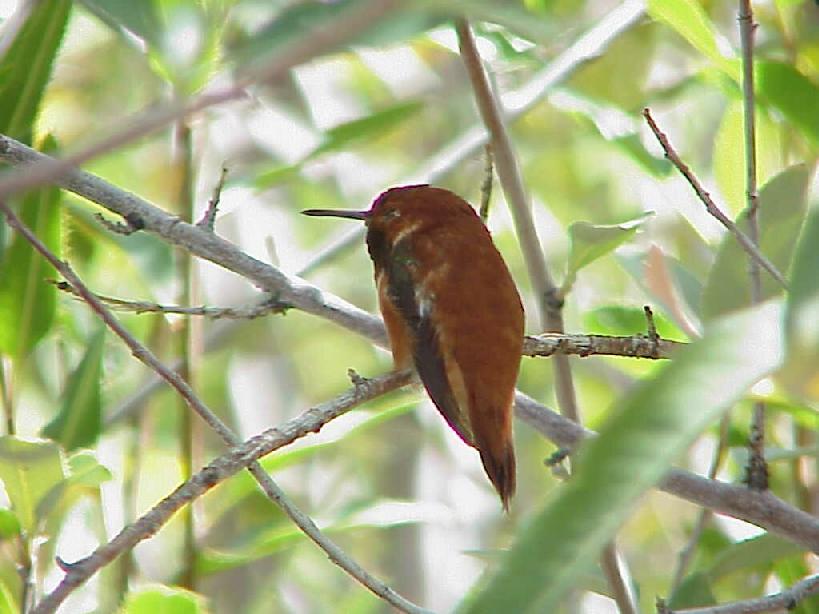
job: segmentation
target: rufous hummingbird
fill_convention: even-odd
[[[366,242],[374,267],[380,310],[384,319],[396,369],[404,369],[414,365],[432,401],[453,430],[469,445],[478,450],[485,470],[507,510],[516,485],[515,458],[512,433],[512,408],[524,334],[524,312],[516,286],[486,227],[470,205],[451,191],[427,185],[413,185],[389,189],[381,194],[367,211],[312,209],[303,211],[305,215],[338,217],[365,221],[367,229]]]

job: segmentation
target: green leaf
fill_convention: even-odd
[[[759,205],[760,250],[783,274],[787,274],[795,244],[794,238],[798,236],[804,218],[808,181],[812,172],[806,165],[796,165],[782,172],[765,185],[760,192],[758,201]],[[706,319],[715,317],[743,307],[750,303],[751,295],[750,279],[748,273],[748,257],[733,235],[726,233],[722,240],[716,259],[709,273],[702,297],[702,316]],[[761,273],[763,299],[778,295],[784,290],[764,269]],[[743,231],[747,229],[747,212],[738,219],[738,225]]]
[[[0,580],[0,614],[17,614],[22,610],[17,603],[15,596],[12,590],[10,590],[6,583]]]
[[[751,385],[776,367],[781,359],[781,310],[777,304],[767,303],[717,321],[707,328],[703,337],[680,351],[671,362],[617,403],[595,437],[584,443],[579,452],[574,474],[520,532],[495,575],[461,610],[471,614],[497,612],[550,612],[583,571],[596,559],[600,551],[627,517],[638,497],[658,482],[671,464],[697,436],[745,393]]]
[[[0,508],[0,541],[18,535],[21,529],[20,523],[15,513],[11,509]]]
[[[0,441],[0,477],[16,514],[24,531],[30,534],[36,529],[38,519],[37,509],[40,502],[64,477],[63,461],[59,446],[52,442],[37,440],[26,440],[12,436],[1,436]]]
[[[778,109],[796,128],[810,140],[814,147],[819,146],[819,113],[815,113],[819,105],[819,87],[790,64],[775,62],[757,62],[756,67],[757,88],[764,101]]]
[[[253,183],[260,189],[267,188],[292,178],[295,173],[307,162],[323,154],[344,149],[357,143],[382,136],[390,130],[418,112],[424,107],[423,103],[418,101],[408,101],[398,103],[377,111],[368,116],[340,124],[326,131],[320,144],[303,158],[293,164],[285,166],[278,166],[269,171],[260,173]]]
[[[645,333],[647,326],[645,311],[639,307],[615,305],[608,305],[585,312],[583,319],[586,330],[591,334],[620,335],[625,336]],[[662,313],[658,312],[653,314],[656,328],[661,337],[675,339],[684,339],[685,335],[677,326]]]
[[[247,565],[268,557],[308,539],[304,532],[288,523],[263,532],[254,537],[250,543],[230,551],[211,549],[201,552],[197,562],[197,572],[203,574],[212,574]],[[342,518],[331,525],[322,527],[323,534],[330,536],[363,529],[382,529],[437,519],[435,511],[424,511],[415,503],[400,501],[386,501],[382,500],[355,513]]]
[[[162,34],[162,26],[156,4],[156,0],[141,0],[137,2],[130,0],[81,0],[87,9],[116,32],[128,31],[143,39],[152,46],[158,45]]]
[[[671,596],[667,604],[669,608],[678,609],[715,605],[717,601],[712,591],[712,584],[707,575],[699,572],[695,572],[685,577],[685,578]]]
[[[51,0],[47,2],[34,3],[31,13],[12,44],[0,61],[0,132],[29,144],[33,142],[33,126],[45,87],[49,79],[56,54],[63,36],[71,5],[70,0]]]
[[[716,29],[700,3],[695,0],[648,0],[648,13],[652,18],[669,26],[681,36],[696,49],[720,68],[738,80],[739,74],[738,65],[722,55],[718,48],[715,33]]]
[[[129,594],[121,610],[119,610],[120,614],[195,614],[208,611],[205,598],[198,594],[181,588],[158,585],[153,585]]]
[[[568,230],[570,239],[570,249],[568,257],[567,275],[562,290],[564,294],[568,292],[574,284],[578,271],[595,260],[612,251],[625,242],[632,238],[639,228],[654,212],[647,212],[636,218],[618,224],[608,225],[596,225],[586,222],[576,222],[570,225]]]
[[[716,581],[726,575],[740,571],[747,572],[751,570],[755,570],[767,572],[775,561],[804,551],[804,549],[793,543],[778,536],[766,533],[762,535],[739,542],[720,552],[710,566],[707,572],[712,581]]]
[[[44,427],[41,434],[61,443],[65,449],[69,451],[79,447],[91,446],[99,436],[101,427],[101,397],[100,388],[102,373],[102,361],[104,342],[104,329],[100,328],[92,337],[87,346],[86,352],[77,367],[68,379],[59,412],[49,424]]]
[[[735,101],[726,110],[714,141],[713,156],[713,164],[715,180],[724,200],[733,214],[740,212],[747,205],[745,190],[746,175],[744,171],[745,161],[743,105],[741,101]],[[783,169],[782,156],[783,147],[781,135],[781,127],[776,124],[765,113],[761,112],[757,114],[756,131],[757,169],[758,181],[761,185]]]
[[[795,252],[785,316],[787,355],[786,365],[779,375],[786,387],[791,393],[801,397],[815,400],[819,399],[819,370],[815,369],[819,361],[819,274],[819,207],[813,207],[806,222]]]
[[[242,64],[263,64],[287,46],[319,29],[330,28],[346,15],[357,10],[360,0],[341,0],[334,2],[324,2],[317,0],[308,0],[303,2],[291,3],[272,20],[231,53]],[[442,15],[437,15],[432,11],[414,11],[398,9],[390,12],[377,25],[351,38],[346,44],[382,46],[406,40],[442,23],[446,18]]]
[[[95,488],[101,484],[112,479],[112,474],[106,467],[100,464],[93,452],[86,450],[82,450],[73,454],[68,458],[69,474],[67,481],[71,486],[75,486],[83,488]]]
[[[20,234],[15,234],[0,267],[0,351],[16,358],[24,357],[51,327],[56,309],[56,289],[46,281],[56,275],[54,268],[43,259]],[[30,193],[23,199],[19,217],[54,253],[59,253],[60,239],[60,189],[50,187],[40,189]]]

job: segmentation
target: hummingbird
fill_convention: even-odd
[[[310,216],[330,216],[364,221],[367,229],[366,244],[373,266],[380,310],[384,319],[396,370],[414,367],[433,403],[447,423],[466,444],[478,450],[485,471],[507,511],[516,486],[516,468],[512,429],[512,408],[523,343],[524,317],[523,305],[511,275],[487,229],[471,205],[450,190],[424,184],[390,188],[377,197],[368,211],[312,209],[301,212]]]

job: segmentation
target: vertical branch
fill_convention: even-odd
[[[174,162],[179,180],[178,202],[182,219],[189,223],[193,223],[194,193],[192,132],[186,120],[180,120],[175,124],[174,137],[175,143]],[[194,591],[196,586],[195,573],[197,552],[196,545],[194,505],[189,505],[182,510],[183,524],[183,552],[180,585]],[[194,444],[196,437],[193,416],[181,398],[178,404],[180,452],[180,463],[183,473],[182,478],[186,481],[192,477],[194,464]],[[194,388],[191,346],[192,338],[192,323],[190,317],[183,317],[176,332],[176,346],[181,362],[178,374]],[[189,252],[177,249],[177,275],[180,288],[177,302],[182,305],[193,305],[192,288],[192,258]]]
[[[470,25],[464,17],[455,21],[460,52],[471,82],[480,114],[490,136],[490,144],[501,186],[509,204],[532,286],[535,290],[541,323],[544,329],[551,332],[564,332],[563,299],[548,270],[542,248],[536,232],[529,201],[518,162],[507,130],[500,103],[491,86],[488,75],[483,66]],[[630,614],[637,612],[636,603],[613,543],[606,545],[602,554],[601,565],[621,613]],[[555,391],[561,414],[579,424],[580,418],[569,359],[567,355],[557,354],[552,359],[555,376]]]
[[[755,246],[759,245],[758,199],[757,185],[754,76],[754,35],[756,27],[753,18],[751,0],[740,0],[738,17],[742,56],[742,79],[747,211],[749,237]],[[764,454],[765,426],[765,408],[763,402],[756,402],[754,406],[749,441],[749,458],[746,470],[746,482],[751,489],[766,490],[768,486],[768,472]],[[754,259],[749,259],[749,272],[751,284],[751,299],[754,304],[760,302],[762,297],[760,267]]]

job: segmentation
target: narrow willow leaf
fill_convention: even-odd
[[[601,426],[598,436],[586,442],[578,455],[575,474],[567,484],[561,487],[520,533],[492,579],[460,609],[471,614],[502,612],[551,612],[585,569],[598,557],[600,551],[627,517],[638,497],[660,480],[669,466],[703,430],[746,393],[750,386],[778,366],[782,353],[780,306],[769,302],[712,323],[703,336],[676,355],[675,360],[642,383],[610,411],[610,418]]]
[[[654,19],[668,25],[696,49],[721,69],[738,79],[738,67],[719,52],[715,33],[716,29],[700,3],[695,0],[648,0],[648,13]]]
[[[819,87],[790,64],[774,62],[760,62],[756,64],[757,86],[763,100],[775,107],[803,134],[808,138],[814,147],[819,147],[819,115],[816,111],[819,106]]]
[[[798,236],[804,219],[807,197],[807,186],[812,170],[804,165],[797,165],[787,169],[775,177],[761,189],[758,200],[759,208],[760,250],[784,275],[788,271],[795,245],[794,238]],[[738,244],[734,236],[726,233],[722,240],[716,259],[709,273],[702,297],[702,315],[706,320],[743,307],[750,303],[751,289],[748,271],[748,256]],[[779,294],[784,290],[767,272],[761,271],[763,300]],[[743,229],[747,228],[747,213],[740,216],[738,226]]]
[[[809,215],[795,253],[785,317],[787,346],[787,359],[785,368],[780,372],[780,377],[792,394],[814,400],[819,399],[819,371],[816,367],[819,362],[819,273],[819,208],[814,207]]]
[[[208,612],[205,598],[198,594],[181,588],[161,585],[151,585],[143,588],[136,592],[129,594],[119,613],[124,614],[195,614]]]
[[[28,144],[32,143],[33,126],[43,92],[51,74],[52,66],[64,32],[71,5],[70,0],[50,0],[35,3],[31,13],[12,44],[0,61],[0,132],[13,137]]]
[[[0,477],[10,501],[23,529],[27,532],[32,532],[37,525],[37,508],[43,498],[58,484],[65,478],[61,453],[58,445],[52,442],[37,440],[26,440],[12,436],[1,436],[0,441]]]
[[[155,0],[141,0],[137,2],[130,0],[81,0],[88,10],[117,32],[129,31],[154,46],[160,43],[162,32],[162,27]]]
[[[563,293],[568,292],[574,283],[579,270],[601,257],[611,252],[619,246],[633,237],[639,228],[654,212],[648,212],[636,218],[618,224],[606,225],[597,225],[586,222],[575,222],[569,226],[570,248],[568,257],[567,274],[563,287]]]
[[[51,422],[43,428],[42,435],[61,443],[64,448],[69,451],[79,447],[91,446],[99,436],[101,425],[101,396],[100,392],[102,372],[102,361],[104,341],[104,329],[100,329],[93,335],[79,364],[69,377],[67,382],[59,412]]]
[[[377,138],[386,134],[395,127],[416,114],[423,108],[423,103],[416,101],[408,101],[392,105],[374,112],[371,115],[340,124],[326,131],[318,146],[301,159],[290,165],[278,166],[268,171],[260,173],[254,182],[257,188],[268,188],[292,178],[301,168],[305,163],[323,154],[345,148],[357,143]]]

